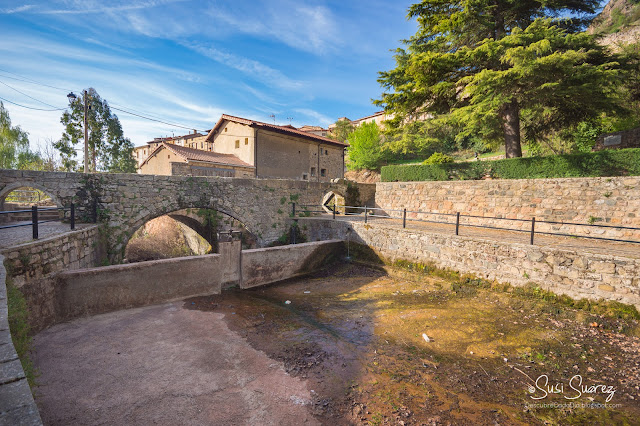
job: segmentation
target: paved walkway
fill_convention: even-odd
[[[570,250],[577,250],[600,254],[608,254],[633,258],[640,258],[640,243],[624,243],[575,237],[552,236],[536,234],[534,240],[534,245]],[[509,242],[523,244],[530,244],[530,234],[526,232],[510,231],[465,226],[461,226],[458,232],[460,236],[500,242]],[[455,224],[441,224],[412,221],[407,221],[407,229],[420,230],[440,234],[455,234]],[[402,220],[396,219],[368,218],[368,222],[374,226],[379,225],[402,228]],[[365,218],[361,215],[336,216],[336,220],[343,221],[363,222]],[[305,218],[305,220],[333,220],[331,215],[327,214],[314,217]]]
[[[0,229],[0,248],[6,248],[34,241],[32,238],[32,226],[23,226],[12,228]],[[40,239],[63,233],[70,232],[70,223],[55,222],[39,223],[39,239]],[[82,224],[76,224],[76,230],[85,228],[94,224]],[[31,224],[30,220],[23,222],[19,222],[3,224],[1,225],[26,224]]]

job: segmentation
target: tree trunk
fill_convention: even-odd
[[[504,105],[500,115],[502,120],[505,140],[505,154],[506,158],[522,157],[522,152],[520,134],[520,127],[519,106],[516,100],[512,98],[512,101]]]

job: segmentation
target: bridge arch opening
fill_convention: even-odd
[[[229,215],[213,209],[188,208],[174,211],[148,220],[137,229],[127,243],[124,254],[126,261],[131,263],[135,262],[168,258],[218,253],[217,233],[232,230],[241,232],[243,248],[255,248],[257,244],[257,239],[246,227],[242,222]]]
[[[42,208],[59,207],[59,203],[55,196],[39,185],[31,183],[28,184],[18,183],[7,186],[0,191],[0,211],[27,210],[35,205]],[[32,220],[30,211],[23,213],[13,213],[0,215],[0,223]],[[41,219],[59,219],[61,214],[57,211],[43,211],[38,214]]]
[[[338,213],[344,214],[345,210],[346,200],[344,195],[336,191],[332,190],[324,195],[321,204],[323,210],[328,213],[332,213],[334,209]]]

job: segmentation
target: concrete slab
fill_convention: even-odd
[[[34,362],[40,373],[36,400],[45,424],[54,425],[93,424],[192,424],[301,425],[318,423],[306,407],[312,397],[304,381],[287,375],[281,364],[254,349],[240,336],[228,328],[221,313],[195,311],[182,308],[183,301],[110,313],[56,325],[34,337]]]

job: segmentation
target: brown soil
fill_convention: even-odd
[[[129,242],[126,249],[125,256],[128,262],[137,262],[193,255],[194,254],[185,241],[185,237],[178,224],[175,220],[167,216],[161,216],[148,222],[135,233],[133,238]]]
[[[373,183],[380,182],[380,172],[377,171],[367,170],[352,171],[347,171],[344,176],[348,180],[360,183]]]
[[[454,286],[444,279],[407,273],[390,276],[383,272],[358,265],[339,266],[313,277],[249,291],[233,290],[222,295],[189,299],[185,308],[224,313],[229,328],[244,336],[253,347],[282,362],[289,374],[306,380],[312,395],[311,412],[324,424],[470,424],[634,424],[640,413],[640,338],[629,336],[639,332],[638,321],[598,317],[583,311],[569,309],[530,297],[488,289]],[[539,408],[527,406],[536,402],[566,404],[575,393],[568,385],[570,378],[580,374],[584,384],[603,384],[617,388],[610,404],[619,404],[612,408]],[[550,383],[564,383],[564,392],[536,401],[530,397],[542,395],[542,391],[531,387],[542,374],[548,375]],[[583,395],[573,403],[604,403],[607,395]]]

